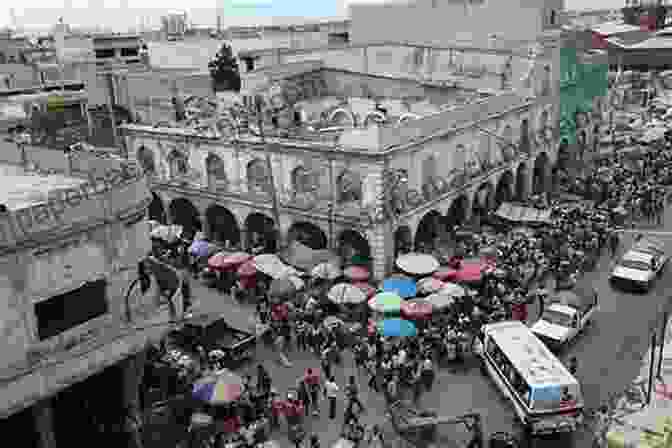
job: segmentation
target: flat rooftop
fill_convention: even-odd
[[[27,171],[19,166],[0,163],[0,203],[6,205],[9,211],[15,211],[35,206],[45,202],[57,192],[74,188],[86,182],[86,180],[81,178],[71,177],[60,174],[43,174],[36,172]]]

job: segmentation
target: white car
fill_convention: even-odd
[[[664,246],[660,241],[648,238],[638,241],[633,248],[624,254],[616,264],[611,274],[611,279],[613,283],[647,290],[652,286],[653,282],[662,271],[668,260],[664,252]]]

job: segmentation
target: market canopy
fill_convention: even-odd
[[[294,241],[286,248],[280,252],[279,256],[284,262],[301,270],[309,272],[317,266],[323,263],[330,263],[335,265],[339,264],[337,255],[335,255],[331,250],[315,250],[301,243]]]
[[[400,256],[397,258],[396,263],[397,267],[403,271],[413,275],[427,275],[431,274],[438,269],[440,265],[437,259],[431,255],[419,253],[409,253]]]
[[[396,294],[388,292],[379,293],[368,301],[368,305],[372,311],[382,313],[399,313],[401,308],[402,298]]]
[[[549,223],[551,219],[551,210],[547,209],[543,209],[543,210],[530,207],[527,207],[505,202],[499,208],[496,213],[497,216],[504,219],[515,222],[540,223]]]
[[[332,287],[327,294],[327,298],[334,303],[339,304],[358,304],[367,300],[367,294],[360,287],[346,283],[340,283]]]
[[[278,256],[274,254],[261,254],[254,257],[252,261],[258,271],[273,278],[284,278],[290,275],[297,275],[298,271],[282,262]]]
[[[161,225],[156,227],[152,230],[150,234],[151,238],[159,239],[169,243],[173,243],[180,239],[182,235],[183,231],[183,227],[178,225]]]

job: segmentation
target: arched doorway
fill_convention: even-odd
[[[449,230],[451,230],[455,228],[464,224],[466,220],[467,216],[468,208],[468,199],[465,195],[461,195],[453,200],[450,207],[447,212],[445,218],[445,222]]]
[[[523,201],[527,198],[528,190],[527,184],[528,170],[527,165],[524,163],[520,163],[517,169],[516,174],[516,183],[515,196],[518,201]]]
[[[246,238],[246,246],[248,249],[252,249],[256,247],[264,247],[263,251],[267,253],[274,253],[277,249],[277,233],[274,220],[267,216],[260,213],[251,213],[247,218],[245,222]]]
[[[169,206],[170,215],[173,223],[183,227],[183,236],[188,239],[193,238],[196,232],[202,230],[202,225],[200,219],[200,214],[197,208],[188,200],[184,198],[179,198],[172,201]]]
[[[512,191],[514,180],[512,172],[507,170],[503,173],[498,182],[495,194],[495,201],[494,208],[497,209],[502,203],[506,202],[510,202],[513,198],[513,193]]]
[[[222,243],[226,246],[227,242],[233,246],[240,244],[240,230],[235,217],[231,211],[224,207],[219,205],[211,205],[206,211],[206,220],[208,224],[209,236],[213,241]]]
[[[270,176],[267,169],[267,165],[265,161],[259,158],[255,158],[247,164],[246,171],[246,178],[249,190],[255,192],[270,192]]]
[[[288,232],[288,242],[296,241],[315,250],[328,249],[328,238],[321,228],[314,224],[306,222],[297,222],[291,226]]]
[[[437,210],[432,210],[427,212],[420,221],[416,230],[415,241],[415,250],[418,252],[423,252],[427,253],[432,251],[435,247],[437,240],[442,234],[443,219],[441,214]]]
[[[339,235],[338,242],[338,253],[342,260],[343,265],[346,266],[354,264],[362,264],[362,261],[366,260],[369,267],[371,264],[371,252],[369,244],[366,238],[356,231],[348,229],[344,231]]]
[[[408,226],[401,226],[394,232],[395,254],[395,260],[400,253],[407,253],[412,251],[413,247],[413,243],[412,232]]]
[[[545,191],[547,184],[548,186],[547,177],[550,173],[548,169],[548,165],[549,163],[547,154],[545,152],[541,152],[537,157],[534,164],[533,179],[533,190],[534,194],[539,194]]]
[[[167,224],[167,218],[165,208],[162,200],[156,193],[152,192],[152,200],[148,208],[148,220],[154,220],[163,224]]]
[[[138,150],[136,156],[139,163],[145,175],[149,176],[153,176],[157,174],[156,165],[154,155],[151,150],[144,146],[141,146]]]
[[[477,225],[487,217],[491,205],[493,201],[493,187],[491,183],[487,182],[482,184],[475,193],[472,203],[472,217],[476,222]]]

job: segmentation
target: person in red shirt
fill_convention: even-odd
[[[238,432],[241,426],[241,422],[239,416],[233,416],[228,418],[223,421],[222,428],[224,432],[229,434]]]
[[[313,416],[319,416],[319,394],[321,387],[320,370],[313,368],[308,368],[305,373],[303,379],[308,387],[310,392],[311,400],[310,400],[313,406]]]

